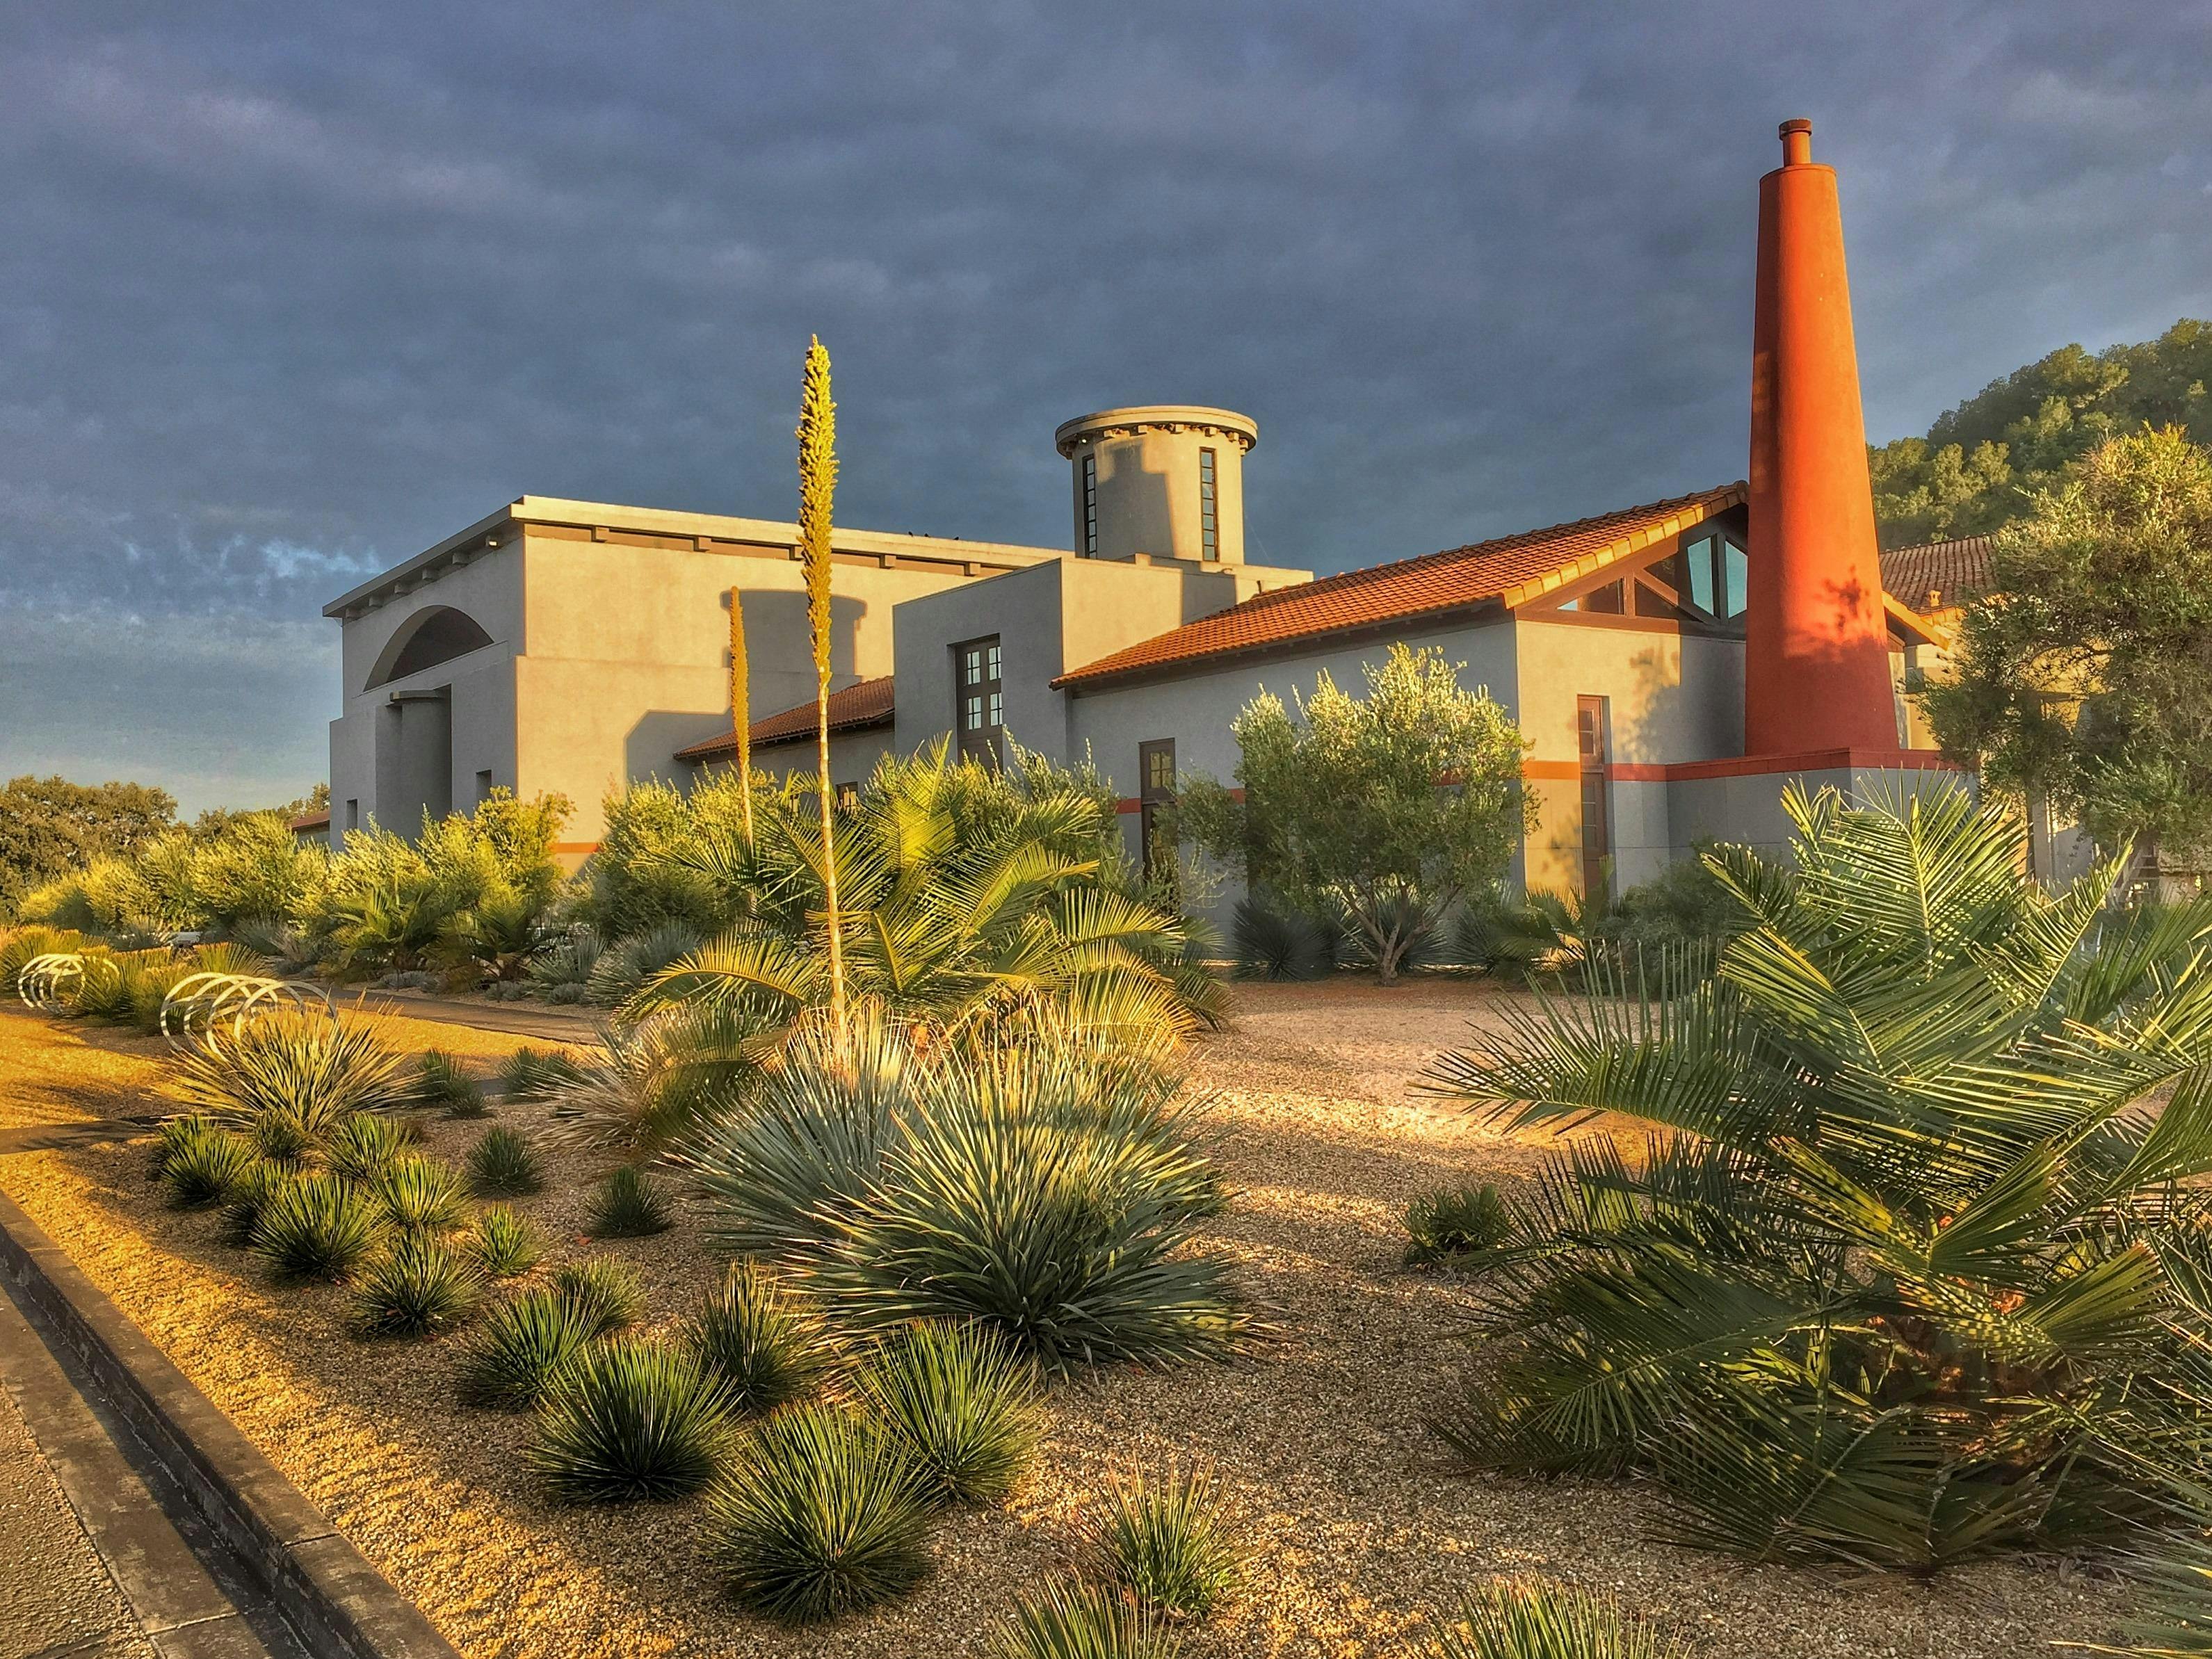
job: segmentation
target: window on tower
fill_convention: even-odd
[[[1200,450],[1200,511],[1201,534],[1201,556],[1206,562],[1218,560],[1218,483],[1215,449],[1206,447]]]
[[[1081,470],[1083,500],[1083,552],[1085,556],[1096,556],[1098,551],[1097,480],[1096,455],[1087,452],[1082,459]]]

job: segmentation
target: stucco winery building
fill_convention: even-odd
[[[1811,161],[1809,124],[1784,125],[1784,165],[1761,180],[1747,482],[1694,481],[1673,498],[1629,507],[1597,498],[1589,518],[1324,578],[1244,558],[1244,465],[1261,439],[1254,421],[1222,408],[1158,406],[1109,410],[1064,423],[1054,438],[1069,468],[1072,550],[841,530],[835,536],[832,770],[838,783],[861,780],[881,755],[947,737],[962,754],[995,757],[1010,739],[1060,762],[1091,761],[1118,793],[1133,850],[1181,772],[1232,773],[1232,718],[1263,686],[1286,697],[1326,670],[1349,689],[1397,641],[1436,647],[1513,714],[1531,745],[1524,772],[1541,809],[1515,875],[1534,887],[1580,888],[1608,865],[1616,884],[1640,883],[1706,837],[1771,846],[1784,837],[1778,799],[1788,779],[1896,792],[1948,780],[1901,694],[1908,672],[1939,660],[1949,620],[1933,593],[1887,592],[1875,539],[1834,172]],[[794,525],[526,496],[331,603],[343,631],[344,713],[331,726],[331,836],[467,806],[495,787],[564,793],[578,805],[572,856],[596,844],[603,797],[635,778],[688,779],[731,761],[727,595],[744,594],[755,763],[773,769],[813,768],[812,667]],[[1920,580],[1926,552],[1892,554],[1892,572]]]

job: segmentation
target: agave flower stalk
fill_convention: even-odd
[[[740,790],[744,831],[748,846],[754,841],[751,778],[750,759],[749,665],[742,611],[741,589],[734,585],[730,592],[730,682],[736,763]]]
[[[800,419],[797,432],[800,488],[799,531],[817,683],[817,787],[823,839],[823,869],[833,1030],[842,1043],[846,1030],[846,999],[834,829],[834,801],[830,765],[829,702],[831,667],[831,524],[837,468],[830,356],[817,337],[811,337],[805,368]]]

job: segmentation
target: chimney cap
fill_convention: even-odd
[[[1793,133],[1802,132],[1809,136],[1813,130],[1813,125],[1809,118],[1796,118],[1783,122],[1778,125],[1778,137],[1786,138]]]

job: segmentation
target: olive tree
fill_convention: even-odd
[[[1393,982],[1407,952],[1458,901],[1497,884],[1534,814],[1520,778],[1525,744],[1515,723],[1486,691],[1468,692],[1440,652],[1396,645],[1381,665],[1364,664],[1365,696],[1346,693],[1323,671],[1310,696],[1294,694],[1295,709],[1265,690],[1245,707],[1232,726],[1242,756],[1234,775],[1242,793],[1203,775],[1185,785],[1178,810],[1179,827],[1208,853],[1242,871],[1249,887],[1268,890],[1303,909],[1340,913],[1368,946],[1382,983]]]

